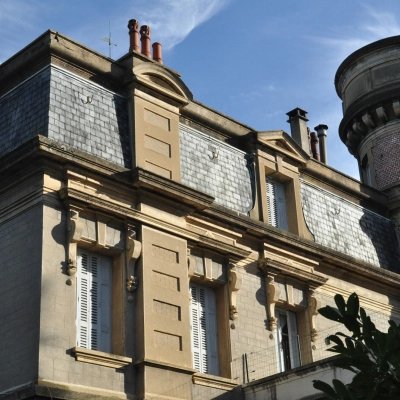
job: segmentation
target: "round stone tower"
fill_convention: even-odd
[[[370,44],[358,50],[345,59],[338,69],[335,78],[335,85],[337,93],[343,102],[343,118],[339,127],[339,134],[341,139],[346,145],[350,153],[356,157],[359,163],[361,180],[365,183],[385,192],[389,197],[389,210],[398,228],[400,224],[400,36],[393,36]]]

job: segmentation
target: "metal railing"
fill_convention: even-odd
[[[231,365],[232,379],[239,384],[244,384],[285,371],[290,370],[292,367],[290,357],[290,349],[287,341],[283,345],[287,345],[286,349],[281,348],[283,357],[280,355],[276,340],[272,339],[269,343],[267,348],[245,353],[238,357],[232,360]],[[337,325],[323,331],[318,331],[318,338],[316,342],[312,342],[310,335],[298,336],[298,344],[300,365],[304,365],[333,356],[334,354],[326,350],[332,345],[326,339],[329,335],[343,330],[343,326]]]

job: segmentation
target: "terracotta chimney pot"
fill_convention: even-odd
[[[153,57],[154,61],[159,62],[157,63],[163,64],[162,55],[162,47],[161,43],[156,42],[152,45],[153,53]]]
[[[141,53],[147,57],[151,57],[150,46],[150,31],[151,33],[150,27],[146,25],[142,25],[140,29],[141,41]]]
[[[139,52],[139,33],[138,28],[139,30],[139,24],[138,20],[134,19],[130,19],[128,23],[128,26],[130,38],[130,43],[129,52],[130,52],[134,51]]]

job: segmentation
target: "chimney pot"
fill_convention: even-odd
[[[138,20],[134,19],[132,19],[128,21],[128,26],[130,38],[130,43],[129,52],[130,52],[134,51],[139,52],[139,40],[138,36],[139,32],[138,30],[139,28],[139,24]]]
[[[147,57],[151,57],[150,48],[150,31],[151,33],[150,27],[146,25],[142,25],[140,29],[141,41],[141,53]]]
[[[156,42],[152,45],[153,53],[153,57],[154,61],[159,62],[157,63],[163,64],[162,55],[162,47],[161,43],[157,42]]]
[[[321,162],[328,164],[327,149],[327,144],[326,142],[328,126],[323,124],[320,124],[314,128],[316,131],[318,135],[319,140],[320,154]]]

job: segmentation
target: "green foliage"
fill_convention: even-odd
[[[319,309],[319,313],[326,318],[344,325],[352,334],[352,336],[339,332],[327,338],[334,344],[329,350],[340,355],[335,362],[335,366],[351,371],[355,374],[351,383],[346,386],[340,381],[335,379],[332,382],[332,386],[324,382],[317,380],[313,381],[314,387],[323,392],[328,399],[337,400],[354,400],[358,399],[377,400],[400,399],[400,326],[393,321],[389,321],[389,328],[387,334],[377,329],[363,308],[360,309],[358,295],[354,293],[349,296],[347,303],[341,295],[334,296],[337,309],[329,306]]]

